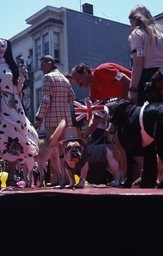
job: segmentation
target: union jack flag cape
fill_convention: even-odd
[[[97,100],[96,102],[92,103],[92,101],[88,99],[87,99],[85,100],[84,101],[85,105],[84,105],[77,101],[74,101],[74,105],[77,107],[74,107],[74,111],[77,116],[76,119],[76,121],[80,121],[82,119],[86,117],[86,120],[90,121],[88,122],[90,123],[93,119],[95,114],[102,118],[105,117],[104,109],[104,105],[100,105],[100,101]]]

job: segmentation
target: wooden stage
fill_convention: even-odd
[[[38,188],[13,190],[5,191],[1,190],[0,196],[1,222],[1,229],[3,227],[3,236],[10,234],[11,237],[19,236],[23,243],[27,242],[25,237],[33,237],[34,241],[43,244],[39,251],[43,253],[44,249],[47,256],[54,250],[57,254],[52,255],[66,255],[62,252],[66,250],[67,254],[76,255],[77,251],[85,255],[98,255],[103,256],[104,254],[109,255],[149,255],[149,253],[156,255],[162,245],[163,227],[163,189],[148,189],[132,188],[128,189],[120,188],[113,188],[102,185],[97,187],[87,186],[83,189],[68,189]],[[48,242],[45,246],[45,240]]]

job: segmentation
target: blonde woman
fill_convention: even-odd
[[[159,68],[163,67],[163,26],[156,24],[152,16],[150,11],[144,6],[140,5],[136,5],[130,12],[129,17],[130,22],[132,31],[129,37],[129,42],[131,47],[131,51],[133,59],[133,63],[131,80],[129,88],[129,98],[134,101],[140,105],[142,105],[146,99],[145,90],[145,83],[151,80],[152,76]]]

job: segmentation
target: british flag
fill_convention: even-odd
[[[88,99],[84,100],[85,105],[84,105],[77,101],[74,101],[74,105],[77,107],[74,107],[74,111],[77,116],[76,119],[76,121],[80,121],[82,119],[86,117],[86,120],[90,122],[93,120],[95,114],[103,118],[104,116],[105,118],[104,109],[104,105],[101,105],[99,100],[98,102],[98,100],[93,103],[92,102],[91,100]]]

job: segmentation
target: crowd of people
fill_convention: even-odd
[[[1,106],[0,115],[0,148],[1,158],[8,162],[9,166],[9,174],[8,185],[12,185],[15,166],[17,162],[26,164],[29,170],[34,166],[33,159],[38,153],[38,130],[44,122],[46,136],[48,140],[61,120],[64,118],[67,126],[72,126],[73,122],[71,108],[75,99],[75,94],[72,88],[72,83],[83,88],[89,88],[89,99],[94,103],[97,99],[104,105],[109,100],[113,98],[120,98],[127,99],[138,105],[143,105],[146,100],[146,82],[150,81],[153,75],[159,68],[163,68],[163,28],[155,23],[150,11],[144,6],[138,5],[132,9],[129,15],[129,19],[131,24],[131,32],[129,36],[129,42],[133,59],[133,65],[131,70],[119,64],[110,62],[102,64],[94,68],[89,67],[86,63],[81,63],[74,66],[71,71],[65,75],[60,72],[57,67],[54,59],[51,55],[46,55],[41,58],[41,69],[43,73],[42,93],[42,97],[40,105],[37,111],[34,124],[32,125],[25,114],[21,100],[21,95],[26,71],[24,67],[19,68],[15,62],[12,53],[11,45],[9,41],[4,39],[0,39],[0,102]],[[92,124],[84,130],[83,137],[87,138],[91,136],[91,143],[107,143],[108,113],[105,108],[105,116],[102,118],[96,115]],[[155,170],[149,170],[149,173],[142,176],[144,178],[152,172],[157,173],[157,164],[156,153],[154,143],[150,143],[149,158],[151,153],[155,155]],[[52,183],[59,182],[55,176],[54,166],[50,166]],[[61,150],[58,144],[57,151],[58,156]]]

